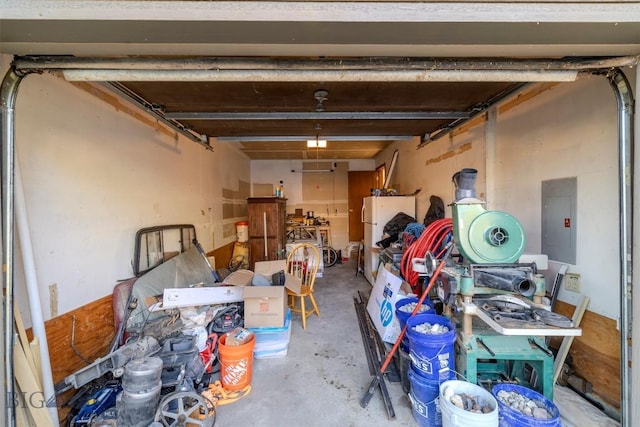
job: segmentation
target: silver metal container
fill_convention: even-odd
[[[148,427],[154,420],[160,397],[162,382],[159,380],[155,387],[144,392],[131,393],[124,390],[118,395],[116,404],[118,411],[118,426],[137,427]]]
[[[123,390],[129,393],[145,393],[156,388],[159,381],[160,381],[163,367],[163,361],[158,357],[142,357],[144,358],[135,359],[127,363],[122,381]]]

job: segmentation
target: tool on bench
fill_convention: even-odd
[[[481,308],[489,314],[497,322],[504,320],[514,320],[532,323],[542,323],[539,316],[536,313],[531,307],[531,306],[515,297],[511,297],[507,295],[504,295],[499,298],[494,297],[486,300],[482,303]]]
[[[533,311],[534,315],[547,325],[562,328],[570,328],[574,327],[574,322],[567,317],[561,314],[541,309],[537,309]]]
[[[498,311],[493,313],[492,317],[495,321],[499,322],[505,319],[514,320],[524,321],[526,322],[535,323],[539,322],[534,316],[531,311]]]
[[[478,337],[476,338],[476,342],[484,348],[490,355],[495,357],[495,352],[490,349],[484,342],[482,338]]]
[[[532,345],[533,345],[542,351],[549,356],[553,357],[553,353],[552,352],[536,342],[534,339],[530,338],[529,337],[528,342]]]

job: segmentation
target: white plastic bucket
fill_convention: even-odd
[[[497,427],[499,423],[498,404],[494,396],[487,390],[480,386],[465,381],[453,380],[449,380],[440,384],[440,393],[439,402],[442,415],[442,427],[466,427],[470,426],[479,427]],[[475,413],[461,409],[449,401],[452,395],[462,393],[473,396],[480,405],[490,407],[491,411],[487,413]]]
[[[237,241],[240,242],[248,242],[248,222],[246,221],[239,221],[241,222],[236,222],[236,227]]]

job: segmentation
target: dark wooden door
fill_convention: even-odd
[[[358,242],[364,238],[364,226],[361,221],[361,211],[363,202],[363,198],[369,196],[372,188],[378,188],[379,186],[376,180],[376,171],[348,171],[348,178],[349,230],[349,242]]]
[[[250,269],[254,269],[255,262],[276,260],[283,256],[286,248],[286,199],[271,197],[247,198],[247,206],[249,226],[248,229],[250,253]]]

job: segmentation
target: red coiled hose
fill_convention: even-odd
[[[400,267],[400,271],[405,281],[410,284],[416,295],[421,293],[417,287],[419,278],[419,274],[412,269],[412,258],[424,258],[426,253],[430,252],[437,258],[441,258],[446,249],[443,244],[452,232],[453,226],[453,222],[451,218],[444,218],[432,222],[422,233],[405,251],[402,257]]]

